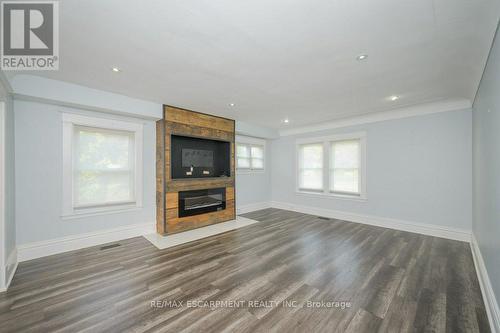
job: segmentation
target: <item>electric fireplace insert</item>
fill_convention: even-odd
[[[214,189],[210,189],[186,191],[180,191],[179,194],[178,216],[181,217],[190,216],[223,210],[226,208],[225,188],[216,188]]]

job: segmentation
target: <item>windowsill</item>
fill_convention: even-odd
[[[253,170],[249,169],[247,170],[236,170],[236,174],[239,175],[246,175],[257,174],[261,174],[265,173],[265,169],[259,169]]]
[[[90,217],[104,215],[125,213],[139,211],[142,209],[142,206],[138,206],[134,204],[126,205],[114,206],[102,208],[92,208],[82,209],[78,211],[74,211],[73,213],[66,214],[61,216],[62,220],[69,220]]]
[[[365,202],[368,200],[367,199],[366,195],[355,195],[341,194],[329,192],[325,193],[326,192],[317,192],[301,190],[296,190],[296,194],[300,195],[318,197],[325,197],[335,199],[347,200],[352,201]]]

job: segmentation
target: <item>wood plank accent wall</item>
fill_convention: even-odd
[[[235,121],[228,119],[165,105],[162,120],[157,121],[157,143],[156,169],[157,179],[156,183],[157,191],[157,232],[163,235],[175,233],[230,220],[236,218],[235,202]],[[231,176],[222,178],[216,177],[199,179],[171,179],[171,160],[170,147],[172,134],[194,137],[227,141],[231,143]],[[178,191],[215,188],[226,187],[226,210],[185,217],[178,217]]]

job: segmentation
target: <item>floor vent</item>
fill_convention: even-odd
[[[106,250],[112,248],[118,247],[122,245],[118,243],[114,243],[116,244],[112,244],[101,247],[100,250]]]
[[[317,218],[324,220],[329,220],[331,219],[327,217],[317,216]]]

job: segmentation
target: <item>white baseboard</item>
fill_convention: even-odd
[[[16,247],[11,253],[8,258],[6,264],[6,270],[5,270],[7,275],[6,284],[6,290],[10,285],[11,283],[18,266],[18,251]]]
[[[475,267],[478,277],[479,282],[489,321],[492,333],[500,333],[500,309],[494,293],[484,261],[476,238],[472,232],[471,243],[471,249]]]
[[[248,213],[254,211],[270,208],[271,206],[270,202],[258,202],[260,203],[255,203],[239,206],[237,206],[236,213],[237,211],[237,215]]]
[[[21,262],[55,254],[76,250],[83,248],[134,237],[141,236],[155,232],[155,224],[153,223],[138,224],[121,227],[94,232],[69,236],[43,241],[24,244],[18,246],[18,261]]]
[[[6,261],[5,270],[4,270],[6,275],[5,280],[5,285],[1,287],[0,288],[0,292],[4,292],[5,291],[9,288],[18,265],[17,254],[17,248],[15,248],[10,254]]]
[[[272,201],[270,207],[294,211],[306,214],[321,216],[370,225],[393,229],[444,238],[461,241],[470,242],[471,234],[469,230],[445,227],[435,225],[418,223],[389,218],[338,211],[326,209],[280,202]]]

